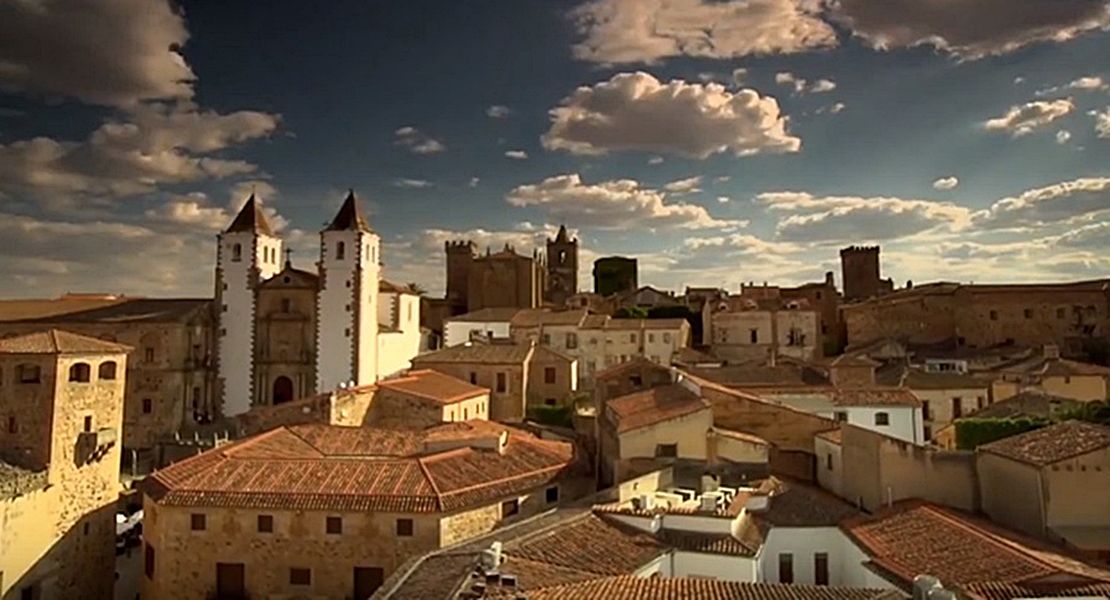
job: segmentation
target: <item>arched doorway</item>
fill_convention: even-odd
[[[279,376],[273,384],[272,404],[276,405],[281,403],[288,402],[294,399],[294,388],[292,380],[288,377],[284,376]]]

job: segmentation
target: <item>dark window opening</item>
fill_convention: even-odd
[[[826,466],[827,470],[832,471],[834,468],[833,456],[831,453],[826,455]]]
[[[794,579],[792,554],[787,553],[779,554],[779,583],[793,583]]]
[[[663,458],[677,458],[677,444],[658,444],[656,447],[655,456]]]
[[[116,380],[116,372],[117,366],[115,362],[111,361],[106,361],[108,362],[101,363],[98,368],[98,379],[105,380]]]
[[[39,366],[33,365],[18,365],[17,370],[18,381],[21,383],[40,383],[41,377],[41,370]]]
[[[500,393],[505,393],[507,388],[506,379],[506,373],[497,373],[496,380],[496,391]]]
[[[816,585],[829,585],[828,557],[827,553],[815,553],[814,557],[815,577],[815,581]]]
[[[556,369],[553,367],[545,367],[544,372],[544,380],[545,384],[556,384]]]
[[[311,585],[311,570],[306,568],[290,568],[290,584],[295,585],[306,586]]]
[[[91,369],[89,365],[85,363],[76,363],[69,368],[69,382],[89,382],[91,375]]]
[[[83,432],[91,432],[93,424],[93,416],[85,416],[83,420]]]
[[[273,533],[273,516],[269,515],[258,515],[257,520],[257,531],[260,533]]]
[[[503,501],[501,506],[502,518],[506,518],[515,515],[519,513],[519,499],[514,499]]]
[[[152,399],[148,398],[144,398],[142,401],[142,411],[144,414],[148,414],[152,413]]]
[[[206,514],[191,514],[191,530],[196,531],[202,531],[206,529]]]
[[[750,343],[754,344],[758,343],[758,330],[756,329],[751,329],[750,332]]]
[[[414,528],[414,523],[412,519],[398,519],[396,523],[396,532],[398,536],[407,537],[413,536]]]
[[[477,374],[474,372],[470,372],[469,377],[471,385],[472,384],[477,384]]]
[[[146,544],[144,552],[144,574],[149,579],[153,579],[155,567],[155,550],[150,544]]]
[[[548,504],[558,502],[559,498],[559,490],[558,486],[553,486],[546,489],[545,494],[545,500]]]
[[[875,414],[874,421],[875,425],[882,426],[889,426],[889,414],[885,412],[879,412]]]
[[[336,260],[344,260],[345,256],[345,243],[341,241],[337,243],[336,250]]]
[[[326,533],[328,534],[337,535],[342,533],[342,517],[327,517],[326,522]]]

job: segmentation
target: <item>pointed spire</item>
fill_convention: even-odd
[[[226,233],[249,232],[273,236],[273,231],[266,218],[260,202],[252,192],[252,194],[226,231]]]
[[[558,243],[569,243],[569,237],[565,225],[561,224],[556,237],[555,242]]]
[[[359,204],[359,198],[351,188],[348,195],[333,221],[326,229],[326,231],[356,231],[371,232],[370,228],[367,222],[363,216]]]

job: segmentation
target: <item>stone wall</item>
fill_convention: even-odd
[[[527,389],[528,405],[547,405],[552,404],[565,406],[572,403],[577,385],[577,371],[575,367],[577,363],[573,360],[569,360],[553,353],[538,349],[533,353],[529,368],[529,379]]]
[[[790,450],[812,454],[813,438],[817,433],[835,428],[835,421],[768,401],[701,380],[695,380],[699,385],[702,396],[712,404],[714,416],[714,424],[718,427],[755,435],[771,443],[781,451]]]
[[[369,414],[369,420],[374,426],[392,428],[410,428],[421,429],[441,423],[443,419],[443,407],[434,401],[415,397],[386,388],[380,388],[377,392]]]
[[[431,369],[477,385],[490,389],[489,419],[500,421],[520,421],[524,419],[529,371],[529,364],[499,364],[447,362],[439,363],[426,360],[417,357],[412,361],[415,369]],[[498,373],[504,374],[506,386],[503,392],[498,390],[497,383]]]

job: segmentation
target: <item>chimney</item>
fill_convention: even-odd
[[[1058,345],[1052,344],[1046,344],[1043,348],[1043,354],[1045,359],[1051,360],[1055,360],[1060,358],[1060,354]]]

